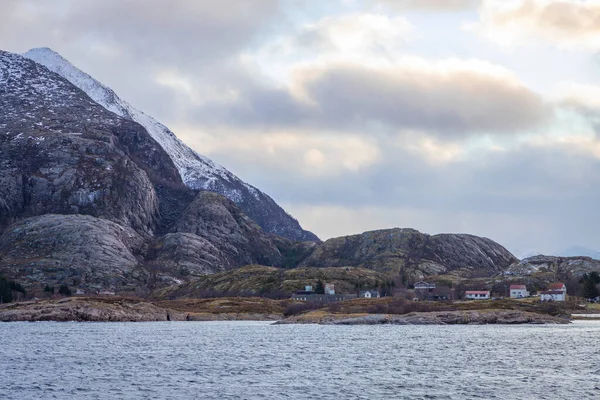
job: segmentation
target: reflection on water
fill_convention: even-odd
[[[0,399],[84,398],[245,399],[351,398],[356,399],[471,399],[600,398],[600,321],[579,321],[567,326],[362,326],[274,325],[260,322],[51,323],[0,323],[2,366],[0,370]]]

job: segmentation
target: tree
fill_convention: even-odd
[[[12,291],[10,285],[10,284],[6,278],[0,276],[0,303],[5,303],[12,302]]]
[[[44,288],[44,292],[46,292],[50,294],[54,294],[55,290],[55,288],[53,287],[48,286],[50,285],[46,285]]]
[[[586,279],[583,286],[582,293],[583,297],[587,299],[591,299],[600,296],[600,292],[595,284],[593,279]]]
[[[60,286],[58,293],[66,296],[70,296],[73,294],[68,286],[63,284],[63,285]]]
[[[321,280],[319,279],[317,282],[315,290],[316,295],[317,294],[324,294],[325,292],[324,286]]]

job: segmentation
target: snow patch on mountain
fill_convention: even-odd
[[[37,48],[28,51],[24,56],[42,65],[66,79],[86,93],[91,99],[116,115],[137,122],[145,128],[167,153],[175,165],[184,183],[190,188],[210,191],[222,194],[240,206],[248,216],[257,222],[265,231],[296,240],[319,240],[313,233],[303,230],[297,221],[274,202],[271,198],[254,187],[244,182],[226,169],[194,151],[177,138],[173,132],[150,116],[139,110],[117,96],[115,92],[76,67],[60,55],[49,48]]]
[[[26,52],[24,56],[36,62],[45,66],[50,70],[62,76],[85,92],[88,96],[108,110],[120,116],[137,122],[144,126],[149,133],[163,148],[169,155],[176,166],[184,182],[193,189],[199,189],[212,190],[216,181],[222,179],[228,181],[238,181],[249,188],[255,189],[249,185],[242,182],[226,169],[194,151],[177,138],[173,132],[150,116],[137,109],[118,97],[114,91],[77,68],[59,54],[48,48],[37,48]]]

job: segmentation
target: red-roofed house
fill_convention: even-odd
[[[554,283],[549,286],[549,290],[541,292],[540,299],[542,301],[566,301],[566,295],[567,289],[564,283]]]
[[[490,291],[466,291],[465,294],[465,299],[482,300],[489,299],[490,297]]]
[[[510,297],[513,298],[524,298],[529,296],[529,290],[528,292],[525,285],[511,285],[510,288]]]

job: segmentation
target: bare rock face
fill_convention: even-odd
[[[152,249],[156,254],[155,263],[168,270],[176,272],[179,276],[186,277],[186,276],[195,277],[219,272],[234,266],[223,252],[209,241],[203,237],[190,233],[169,233],[156,239],[152,245]]]
[[[137,122],[142,125],[171,158],[185,184],[191,189],[211,191],[221,194],[233,201],[247,215],[267,232],[293,240],[306,241],[320,241],[313,233],[302,229],[298,221],[288,214],[270,197],[256,188],[244,182],[228,170],[194,151],[177,138],[168,128],[123,100],[112,90],[77,68],[57,53],[47,48],[38,48],[28,51],[24,55],[63,77],[88,94],[95,102],[124,119]],[[173,213],[172,208],[178,203],[172,202],[161,208],[161,216],[165,217],[165,212]]]
[[[366,232],[362,234],[330,239],[317,246],[313,253],[301,263],[301,266],[323,267],[328,266],[352,266],[373,269],[382,272],[398,273],[402,271],[417,277],[445,273],[455,269],[480,270],[491,275],[506,268],[517,259],[505,248],[489,239],[470,235],[446,234],[431,236],[412,229],[397,229],[391,229]]]
[[[281,254],[268,235],[255,223],[248,217],[231,201],[220,195],[209,192],[201,192],[186,209],[179,220],[174,224],[172,231],[178,233],[190,233],[205,239],[221,252],[224,263],[221,269],[230,269],[234,266],[250,264],[275,265],[281,265],[283,259]]]
[[[20,218],[50,213],[67,214],[86,214],[105,218],[131,227],[141,232],[151,233],[158,218],[159,202],[152,182],[179,178],[168,158],[140,125],[120,118],[91,101],[85,94],[65,80],[41,66],[20,56],[0,51],[0,174],[0,230]],[[129,155],[144,162],[136,163]]]
[[[15,277],[25,284],[40,283],[53,285],[62,284],[74,285],[85,288],[121,287],[133,283],[141,283],[145,278],[144,272],[137,269],[139,259],[146,252],[144,239],[134,230],[103,219],[81,215],[63,215],[48,214],[22,220],[10,226],[0,238],[0,274]]]

